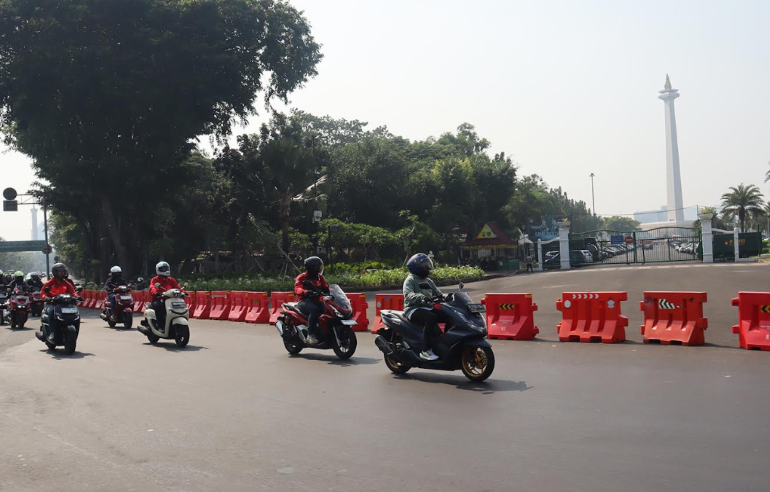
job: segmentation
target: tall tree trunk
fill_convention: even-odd
[[[121,232],[113,210],[112,202],[107,195],[102,194],[101,197],[103,220],[105,224],[122,269],[127,272],[132,272],[131,266],[131,256],[129,251],[122,241]]]

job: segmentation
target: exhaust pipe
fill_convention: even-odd
[[[394,352],[391,344],[381,336],[379,334],[374,341],[376,346],[387,356],[391,355]]]

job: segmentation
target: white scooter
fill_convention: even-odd
[[[183,348],[188,344],[190,338],[189,321],[189,310],[184,300],[188,294],[178,289],[171,289],[162,293],[163,298],[166,310],[165,326],[159,329],[155,310],[151,308],[151,303],[147,303],[144,314],[145,318],[141,321],[138,330],[145,335],[151,344],[156,344],[161,338],[166,339],[174,339],[178,347]],[[161,287],[157,283],[155,287]]]

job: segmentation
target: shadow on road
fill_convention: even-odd
[[[72,355],[65,355],[62,349],[51,350],[47,349],[43,349],[39,351],[45,353],[55,359],[65,359],[63,360],[72,359],[82,359],[88,357],[92,357],[96,355],[92,353],[75,351]]]
[[[365,357],[360,357],[354,356],[347,360],[341,360],[335,355],[329,355],[314,353],[302,353],[291,357],[301,358],[307,360],[324,361],[331,365],[340,366],[344,367],[362,365],[373,365],[379,363],[380,359]]]
[[[178,347],[172,340],[171,343],[164,343],[161,341],[154,345],[148,342],[144,343],[145,346],[152,346],[158,348],[162,348],[168,351],[173,352],[196,352],[202,350],[207,350],[210,348],[202,346],[188,345],[183,348]]]
[[[457,389],[476,392],[483,394],[493,394],[497,392],[504,392],[517,391],[521,392],[534,388],[528,385],[523,381],[513,381],[507,380],[489,379],[483,382],[473,382],[468,380],[463,376],[450,376],[445,374],[423,373],[408,373],[403,375],[393,375],[394,379],[407,380],[413,380],[427,383],[452,385]]]

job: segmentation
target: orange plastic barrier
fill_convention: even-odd
[[[250,323],[265,324],[270,321],[270,307],[268,295],[264,292],[247,292],[245,295],[246,312],[244,321]]]
[[[211,312],[211,295],[209,292],[201,291],[197,291],[195,294],[195,309],[193,312],[192,317],[196,319],[208,319]]]
[[[91,297],[91,291],[89,290],[83,290],[81,293],[81,298],[82,296],[83,300],[80,304],[81,308],[88,309],[88,305],[90,301]]]
[[[108,293],[105,291],[96,291],[96,297],[97,299],[95,304],[94,309],[101,310],[103,310],[105,305],[106,305]]]
[[[703,305],[707,300],[707,292],[673,292],[659,291],[653,292],[645,291],[644,299],[640,304],[640,308],[644,313],[644,325],[640,326],[644,342],[656,341],[662,344],[680,343],[684,345],[701,345],[705,342],[704,331],[708,326],[708,319],[704,317]]]
[[[625,328],[628,324],[628,319],[621,315],[621,302],[627,300],[627,292],[572,292],[563,294],[561,299],[557,300],[556,309],[562,312],[562,320],[558,325],[558,333],[560,341],[564,342],[569,341],[613,343],[625,341]]]
[[[227,318],[229,321],[236,322],[244,322],[247,313],[246,292],[238,291],[234,291],[230,293],[230,311]]]
[[[214,320],[228,320],[228,318],[231,308],[229,295],[230,293],[226,291],[211,291],[211,310],[209,315],[209,319]]]
[[[353,319],[357,321],[357,325],[353,326],[353,330],[359,332],[368,330],[369,321],[367,312],[368,306],[366,299],[366,294],[362,293],[351,293],[347,295],[350,301],[353,312],[352,320]]]
[[[272,292],[270,297],[271,303],[271,309],[269,319],[269,324],[274,324],[281,315],[282,311],[282,303],[291,302],[295,301],[295,296],[293,292]]]
[[[739,307],[739,323],[732,327],[732,332],[739,335],[739,343],[741,348],[750,350],[755,349],[765,351],[770,350],[770,292],[739,292],[738,297],[732,299],[732,305]]]
[[[538,308],[533,301],[531,294],[521,293],[498,293],[493,294],[486,294],[482,302],[486,307],[486,320],[489,339],[497,339],[529,340],[535,338],[539,331],[534,322],[534,313]]]
[[[404,299],[403,294],[376,294],[375,296],[376,306],[374,322],[372,326],[371,333],[376,334],[384,325],[381,318],[381,310],[393,310],[404,311]]]

